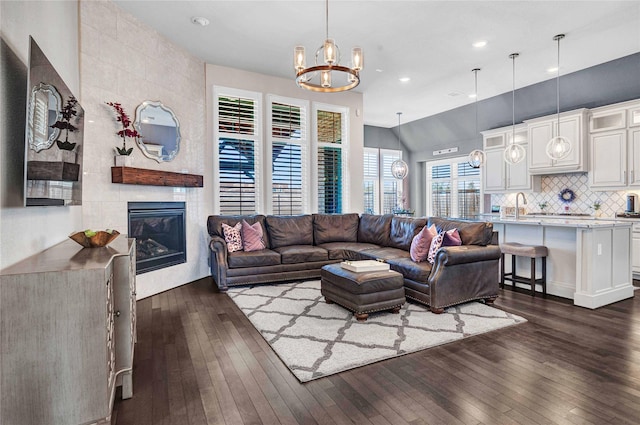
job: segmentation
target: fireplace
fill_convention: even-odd
[[[136,260],[137,270],[136,275],[186,262],[185,202],[128,202],[128,236],[136,239]]]

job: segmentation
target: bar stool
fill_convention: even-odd
[[[501,253],[501,272],[500,287],[504,288],[505,279],[513,282],[514,289],[516,283],[522,283],[531,285],[531,295],[535,298],[535,284],[541,284],[543,292],[543,296],[546,296],[546,258],[548,254],[548,250],[546,246],[532,245],[526,245],[515,242],[500,243]],[[528,278],[516,275],[516,256],[527,257],[531,259],[531,276]],[[542,277],[536,280],[536,271],[535,262],[536,258],[542,258]],[[512,265],[512,269],[511,273],[505,274],[505,254],[511,255]]]

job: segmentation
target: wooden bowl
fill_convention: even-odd
[[[94,248],[107,246],[110,243],[117,238],[120,233],[114,229],[109,231],[96,231],[95,235],[90,237],[86,237],[85,231],[76,232],[68,237],[73,240],[82,246],[86,248]]]

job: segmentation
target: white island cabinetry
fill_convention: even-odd
[[[515,242],[534,245],[543,245],[548,248],[547,267],[547,292],[552,295],[573,299],[575,305],[593,309],[625,299],[633,297],[634,291],[632,283],[632,223],[603,220],[579,220],[527,218],[519,220],[494,219],[494,228],[499,234],[500,242]],[[530,262],[528,258],[519,258],[517,265],[518,275],[528,276],[530,272]],[[505,263],[507,274],[510,270],[510,260]]]

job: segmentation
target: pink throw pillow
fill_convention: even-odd
[[[455,228],[445,232],[444,238],[443,241],[442,246],[458,246],[462,245],[461,238],[460,236],[457,228]]]
[[[249,252],[262,250],[266,248],[266,244],[263,238],[263,230],[261,225],[258,221],[251,226],[246,220],[242,220],[242,239],[243,243],[244,251]]]
[[[432,224],[430,227],[424,226],[422,230],[413,238],[410,248],[410,253],[411,259],[415,262],[421,262],[426,261],[431,243],[432,240],[438,233],[435,225]]]
[[[437,251],[441,248],[445,233],[446,232],[440,232],[439,234],[432,239],[429,251],[427,258],[427,261],[432,264],[434,263]]]
[[[241,224],[239,221],[235,226],[231,227],[225,223],[222,223],[222,227],[229,254],[230,253],[243,250],[243,247],[241,233]]]

